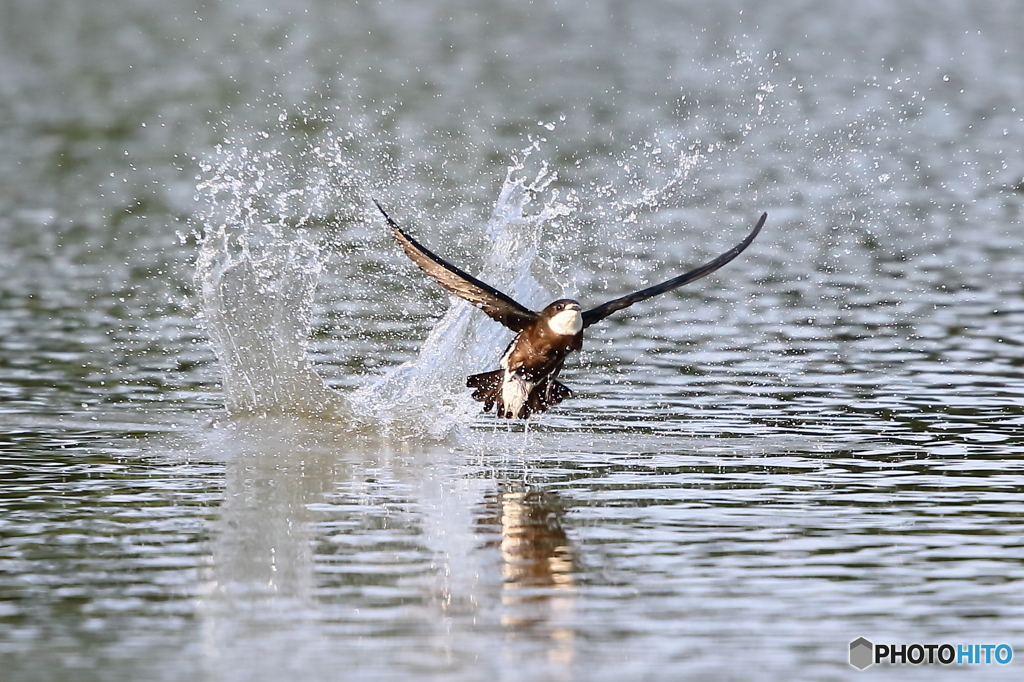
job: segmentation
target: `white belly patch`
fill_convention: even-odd
[[[522,378],[506,370],[504,379],[502,381],[502,403],[505,408],[506,415],[510,413],[513,417],[518,417],[523,405],[529,396],[529,392],[532,387]]]
[[[506,370],[503,378],[502,387],[502,402],[505,412],[510,414],[514,417],[518,417],[521,409],[528,399],[530,393],[536,385],[536,382],[530,382],[512,372]]]

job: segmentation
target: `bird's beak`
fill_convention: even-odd
[[[581,306],[577,303],[571,303],[566,306],[566,310],[570,310],[581,311]]]

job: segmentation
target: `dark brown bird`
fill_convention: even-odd
[[[560,299],[551,303],[538,313],[528,309],[505,294],[440,258],[410,236],[388,215],[378,201],[374,201],[404,251],[415,263],[443,287],[480,309],[493,319],[517,333],[500,360],[499,369],[469,376],[466,385],[474,389],[473,398],[483,403],[485,412],[495,408],[498,417],[526,419],[534,412],[541,412],[571,396],[573,392],[557,380],[568,353],[582,349],[583,330],[619,310],[704,277],[730,262],[746,249],[759,233],[767,218],[767,213],[763,214],[750,234],[735,247],[697,268],[662,283],[610,301],[584,312],[576,300]]]

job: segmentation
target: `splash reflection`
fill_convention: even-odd
[[[218,517],[211,524],[210,557],[200,609],[205,670],[210,680],[251,679],[272,679],[253,659],[254,652],[261,652],[259,660],[273,660],[284,669],[321,648],[325,634],[313,625],[319,620],[316,591],[313,516],[309,505],[347,474],[328,450],[283,429],[275,430],[270,424],[282,425],[270,421],[246,424],[246,428],[218,429],[213,446],[226,461],[224,500]]]

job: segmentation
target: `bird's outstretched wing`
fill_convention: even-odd
[[[375,204],[386,220],[398,242],[410,259],[448,291],[466,300],[496,321],[517,332],[538,319],[538,315],[517,302],[510,297],[437,256],[409,235],[388,215],[379,202],[374,199]]]
[[[679,287],[701,278],[724,266],[744,251],[759,233],[767,218],[767,213],[764,213],[752,231],[743,241],[733,248],[705,264],[691,271],[662,283],[610,301],[592,309],[586,311],[582,314],[583,326],[588,327],[617,311],[636,303]]]

